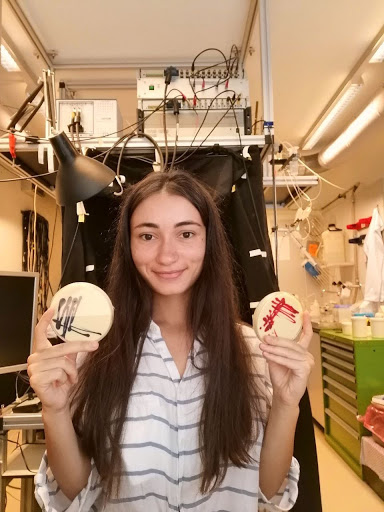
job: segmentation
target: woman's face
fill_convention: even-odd
[[[206,247],[206,230],[198,210],[184,197],[176,195],[171,195],[163,191],[153,195],[141,202],[134,212],[131,219],[131,252],[134,263],[138,271],[155,293],[166,296],[183,294],[189,291],[201,273]]]

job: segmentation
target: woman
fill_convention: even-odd
[[[309,318],[305,315],[304,330],[300,343],[269,337],[260,345],[252,328],[239,324],[236,293],[232,278],[231,257],[217,208],[207,190],[188,173],[176,172],[152,173],[126,193],[122,206],[114,252],[110,268],[108,292],[115,307],[115,319],[111,331],[99,346],[84,342],[51,346],[44,333],[53,314],[49,309],[36,327],[35,352],[28,360],[31,385],[42,401],[47,451],[35,480],[37,501],[47,510],[60,511],[96,510],[163,511],[260,511],[263,503],[270,503],[270,510],[289,510],[297,499],[298,463],[292,456],[294,435],[300,399],[304,392],[313,359],[307,350],[312,334]],[[80,368],[76,367],[76,354],[87,356]]]

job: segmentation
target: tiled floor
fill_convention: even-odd
[[[323,512],[384,512],[384,502],[363,482],[358,477],[349,467],[327,443],[321,430],[316,427],[315,431],[318,455],[323,508]],[[8,494],[8,501],[6,512],[21,512],[19,503],[20,495],[20,491],[10,488]],[[10,484],[16,487],[20,487],[20,480],[15,480]]]

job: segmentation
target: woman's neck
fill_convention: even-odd
[[[152,317],[154,321],[160,328],[165,327],[169,329],[175,329],[184,331],[186,329],[187,319],[187,313],[189,294],[167,296],[154,294],[153,299],[153,304]]]

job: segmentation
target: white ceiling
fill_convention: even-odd
[[[121,79],[122,75],[132,78],[136,65],[190,63],[198,52],[210,46],[217,47],[228,55],[232,44],[241,45],[251,0],[196,0],[192,2],[176,0],[111,0],[107,3],[88,0],[3,0],[3,20],[5,6],[12,3],[20,6],[47,51],[56,50],[54,66],[60,68],[60,79],[74,77],[81,73],[83,81],[97,81],[97,77]],[[278,138],[299,145],[335,93],[383,27],[384,23],[384,0],[268,0],[270,16],[270,38],[276,134]],[[384,83],[384,63],[373,66],[364,72],[365,92],[355,101],[353,106],[328,135],[329,141],[338,135],[349,119],[357,115],[375,89]],[[247,68],[257,70],[260,58],[257,51],[251,56],[247,54]],[[256,99],[260,99],[260,84],[251,83],[252,107]],[[124,68],[119,70],[105,69],[98,72],[89,68],[99,64]],[[249,44],[257,49],[259,33],[256,28]],[[215,53],[204,57],[203,61],[216,61]],[[36,58],[24,51],[25,62],[29,62]],[[382,155],[377,153],[377,162],[381,164]]]
[[[56,50],[55,64],[129,63],[162,62],[190,62],[201,49],[213,46],[219,48],[225,53],[229,53],[232,43],[241,44],[242,37],[248,11],[250,0],[196,0],[192,2],[176,0],[110,0],[106,2],[96,2],[92,0],[38,0],[38,9],[36,0],[18,0],[19,4],[47,50]]]
[[[270,20],[275,113],[276,126],[282,138],[290,140],[298,145],[319,115],[384,25],[384,0],[270,0]],[[384,81],[384,64],[378,64],[381,69],[381,80]]]
[[[88,66],[102,64],[130,65],[150,63],[188,63],[202,49],[211,46],[221,48],[227,55],[232,44],[241,44],[251,0],[196,0],[192,3],[178,0],[110,0],[107,4],[90,0],[65,0],[39,0],[37,9],[36,0],[18,0],[17,4],[21,7],[47,51],[54,50],[58,53],[54,60],[54,66]],[[269,0],[271,51],[275,114],[277,135],[298,145],[329,101],[381,29],[384,23],[384,0],[379,0]],[[376,67],[372,88],[378,87],[380,79],[384,82],[384,66]],[[251,45],[256,47],[259,34],[256,28]],[[204,54],[203,60],[215,60],[215,54]],[[250,59],[260,59],[257,53]],[[358,100],[355,105],[358,112],[360,106]],[[335,135],[329,131],[329,139]],[[361,104],[367,99],[362,97]]]

